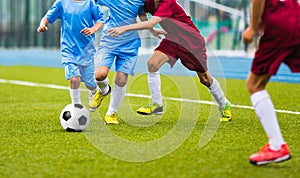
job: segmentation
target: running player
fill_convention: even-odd
[[[179,58],[182,64],[188,69],[197,73],[201,83],[207,87],[219,106],[221,115],[221,121],[231,121],[232,119],[230,108],[231,106],[230,102],[226,99],[218,81],[209,74],[207,66],[207,59],[205,41],[200,32],[194,24],[189,16],[185,12],[183,8],[174,0],[145,0],[144,11],[150,13],[152,16],[150,20],[117,28],[113,28],[109,30],[111,36],[118,36],[128,31],[137,30],[150,29],[150,32],[155,36],[159,36],[161,33],[152,28],[159,23],[161,27],[165,30],[165,37],[155,50],[153,54],[148,61],[148,83],[153,102],[148,106],[140,108],[137,112],[141,114],[161,114],[163,110],[161,93],[160,88],[160,79],[159,68],[167,61],[172,67]]]
[[[300,72],[300,35],[299,31],[300,27],[300,7],[297,0],[252,0],[251,17],[251,21],[250,25],[243,33],[243,39],[245,43],[249,43],[253,41],[253,37],[258,33],[261,28],[264,32],[260,40],[258,48],[255,54],[250,73],[247,82],[247,87],[251,97],[252,104],[268,138],[268,143],[261,148],[259,152],[250,156],[249,160],[251,164],[259,165],[283,161],[290,159],[291,157],[289,149],[282,136],[275,111],[274,106],[266,89],[266,86],[272,75],[275,75],[282,62],[288,65],[292,72]]]
[[[138,49],[141,44],[140,38],[137,31],[129,31],[118,37],[114,38],[108,35],[107,29],[129,24],[136,23],[137,16],[144,14],[143,8],[144,0],[98,0],[97,3],[108,7],[109,11],[108,18],[105,22],[105,24],[100,42],[100,45],[95,58],[96,67],[95,74],[96,83],[97,83],[101,90],[93,98],[89,104],[90,111],[95,111],[100,105],[103,99],[111,92],[111,88],[107,76],[114,61],[116,73],[114,81],[114,87],[107,112],[104,120],[106,124],[119,124],[115,114],[125,95],[128,75],[134,75],[134,69],[137,61],[138,53]]]
[[[54,23],[57,19],[61,19],[61,48],[62,64],[64,67],[66,80],[70,80],[70,96],[73,104],[81,104],[80,93],[80,81],[84,82],[86,87],[91,91],[91,98],[99,89],[94,80],[94,55],[96,51],[94,43],[94,33],[103,26],[103,14],[99,6],[95,4],[94,0],[56,0],[55,2],[42,19],[37,30],[40,33],[47,31],[48,29],[47,25]]]

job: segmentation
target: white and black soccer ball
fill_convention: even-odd
[[[71,132],[80,132],[86,129],[90,122],[90,116],[88,111],[83,105],[79,104],[69,104],[61,111],[60,116],[60,121],[61,125],[66,131]]]

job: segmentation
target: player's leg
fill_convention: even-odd
[[[109,68],[106,66],[99,66],[101,67],[97,67],[95,73],[95,79],[98,86],[101,90],[101,95],[103,95],[103,96],[110,92],[110,87],[108,77]]]
[[[278,162],[290,159],[290,154],[286,144],[282,136],[277,119],[274,106],[268,93],[265,88],[271,76],[270,74],[257,75],[251,72],[250,73],[247,82],[247,88],[251,95],[252,104],[259,119],[265,131],[265,132],[269,139],[268,144],[261,149],[261,151],[255,154],[251,155],[249,159],[251,163],[258,165],[265,164],[273,162]]]
[[[71,100],[73,104],[82,104],[80,96],[80,84],[81,80],[80,76],[75,76],[70,78],[70,94]]]
[[[80,88],[81,76],[79,67],[77,65],[70,63],[64,63],[63,66],[64,66],[65,74],[65,78],[70,81],[70,87],[69,91],[71,100],[73,104],[81,104],[80,92]]]
[[[148,67],[148,72],[152,72],[150,73],[157,72],[159,70],[162,65],[168,61],[169,61],[169,57],[164,53],[158,50],[156,50],[149,59],[147,63]]]
[[[111,91],[111,86],[110,88],[108,77],[109,68],[110,68],[114,60],[115,56],[108,52],[111,50],[104,48],[106,47],[101,47],[95,56],[95,61],[96,67],[94,77],[95,75],[95,79],[97,86],[101,89],[96,92],[96,93],[90,101],[89,104],[90,111],[94,112],[101,104],[102,100],[107,96],[109,95]]]
[[[97,86],[101,89],[99,90],[98,90],[89,102],[89,110],[92,112],[96,111],[96,110],[101,104],[104,98],[110,94],[111,90],[111,88],[108,82],[109,82],[107,76],[109,71],[108,67],[104,66],[99,66],[95,71],[95,78]]]
[[[221,121],[231,121],[232,119],[231,111],[230,110],[231,104],[226,98],[219,83],[215,78],[211,76],[209,72],[208,71],[203,73],[197,72],[200,82],[208,88],[211,94],[217,103],[218,103],[221,115],[222,116]]]
[[[150,91],[152,102],[158,104],[160,106],[164,105],[163,104],[162,102],[161,85],[160,73],[159,71],[153,72],[149,72],[148,70],[147,80],[148,78],[148,86]]]
[[[156,50],[153,55],[152,55],[148,61],[148,84],[151,96],[152,101],[149,105],[142,107],[137,110],[137,113],[144,115],[158,114],[162,114],[163,113],[161,89],[161,83],[159,69],[163,64],[169,60],[169,57],[164,53],[160,51]]]
[[[111,94],[110,103],[104,119],[107,124],[118,124],[118,122],[116,118],[116,114],[117,110],[122,102],[126,92],[126,87],[128,76],[128,74],[121,72],[116,72],[114,87]]]
[[[122,102],[126,92],[126,86],[128,78],[128,74],[134,76],[134,71],[135,67],[138,57],[138,48],[134,48],[131,50],[118,51],[115,61],[116,76],[115,77],[114,86],[110,100],[110,103],[105,117],[104,118],[106,124],[118,124],[118,122],[116,116],[117,110]]]
[[[162,106],[163,102],[162,104],[161,85],[160,77],[159,68],[170,59],[169,58],[165,53],[159,51],[155,51],[154,53],[148,61],[148,85],[150,90],[152,101],[152,102],[157,104],[160,106]]]
[[[89,101],[90,102],[95,95],[100,89],[97,85],[94,78],[94,63],[93,63],[86,66],[82,66],[80,67],[82,76],[81,79],[81,81],[85,83],[86,88],[90,90],[90,94]]]

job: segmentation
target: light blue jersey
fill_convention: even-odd
[[[99,49],[96,56],[96,66],[106,66],[110,68],[115,59],[116,71],[118,71],[132,75],[134,75],[133,71],[136,63],[138,53],[138,49],[141,45],[141,41],[137,30],[127,31],[117,37],[107,36],[107,30],[112,28],[126,25],[136,23],[137,16],[144,13],[143,8],[144,0],[96,0],[97,4],[103,5],[109,8],[108,17],[105,22],[101,37]]]
[[[140,39],[137,31],[136,30],[130,31],[125,32],[124,34],[120,35],[117,37],[111,37],[107,36],[107,30],[112,28],[126,25],[136,23],[136,21],[137,15],[142,14],[145,12],[143,10],[144,0],[96,0],[98,4],[103,5],[109,8],[108,14],[108,18],[106,19],[104,27],[102,32],[102,36],[101,40],[100,45],[109,45],[111,49],[112,48],[120,47],[123,48],[123,47],[134,48],[140,47]]]
[[[56,0],[52,7],[48,11],[45,16],[49,21],[51,23],[58,19],[61,19],[61,44],[62,64],[73,63],[77,65],[84,66],[91,65],[89,64],[94,63],[94,55],[96,51],[94,41],[95,36],[93,35],[88,37],[79,32],[85,28],[90,28],[97,22],[104,22],[103,17],[104,16],[99,6],[95,4],[94,0],[84,0],[80,1],[68,0]]]

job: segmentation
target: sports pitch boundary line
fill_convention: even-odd
[[[65,90],[69,90],[69,86],[63,86],[51,84],[49,84],[35,83],[26,81],[12,80],[0,79],[0,83],[4,83],[11,84],[27,86],[38,87],[50,88],[55,89]],[[181,98],[167,97],[163,97],[164,100],[166,100],[182,102],[196,103],[210,105],[216,105],[216,103],[211,101],[200,100],[196,100]],[[151,96],[147,95],[140,94],[126,93],[125,96],[132,97],[147,98],[151,98]],[[289,114],[300,115],[300,112],[296,111],[292,111],[286,110],[275,109],[276,112],[281,113]],[[231,106],[235,108],[250,109],[254,110],[254,108],[250,106],[238,105],[232,104]]]

